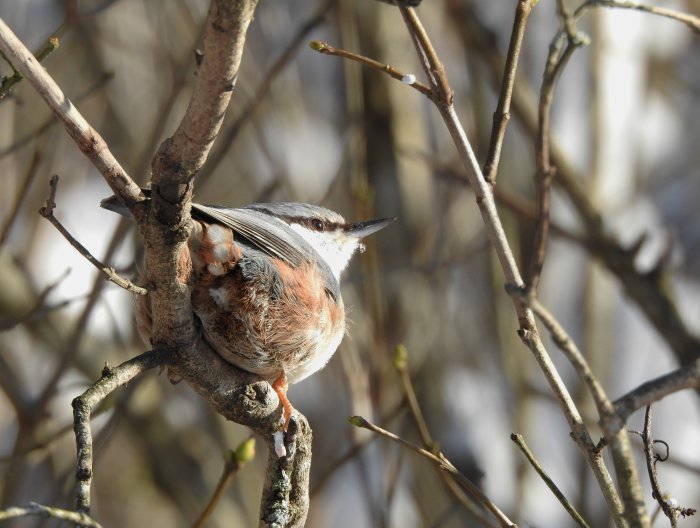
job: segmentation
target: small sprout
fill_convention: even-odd
[[[407,349],[404,344],[400,344],[396,347],[393,362],[396,369],[400,371],[405,369],[407,365],[407,360],[408,354]]]
[[[251,461],[255,456],[255,440],[252,436],[241,443],[237,448],[235,452],[235,456],[239,463],[245,463]]]
[[[315,40],[310,42],[309,43],[309,47],[314,50],[323,53],[327,48],[326,44],[320,41]]]
[[[349,416],[348,420],[350,424],[356,427],[362,428],[366,428],[367,426],[367,422],[365,419],[360,416]]]
[[[413,85],[416,81],[416,76],[412,74],[407,74],[402,77],[402,82],[408,85]]]

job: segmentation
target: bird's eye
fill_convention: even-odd
[[[315,218],[311,220],[311,227],[315,230],[320,232],[324,231],[325,226],[322,220]]]

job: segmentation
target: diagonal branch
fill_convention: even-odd
[[[147,289],[136,285],[127,279],[121,276],[112,268],[107,266],[95,257],[79,242],[75,239],[53,214],[56,205],[55,200],[55,196],[59,179],[58,175],[53,175],[50,181],[50,193],[45,206],[39,210],[40,215],[51,223],[76,250],[91,264],[103,273],[107,278],[111,282],[134,294],[143,295],[147,294]]]
[[[16,36],[1,18],[0,21],[0,50],[5,56],[39,94],[61,122],[80,149],[92,162],[102,175],[115,194],[130,208],[143,199],[141,190],[121,166],[109,149],[105,141],[84,118],[33,55]]]

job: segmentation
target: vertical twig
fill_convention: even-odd
[[[485,180],[493,186],[496,180],[502,147],[508,122],[510,118],[510,104],[515,82],[521,48],[527,22],[533,7],[533,0],[518,0],[513,27],[511,34],[496,111],[494,113],[489,148],[483,171]]]
[[[535,154],[536,166],[535,182],[536,198],[536,218],[535,235],[533,245],[532,258],[527,271],[525,281],[527,291],[536,293],[544,263],[548,238],[551,182],[555,170],[550,161],[550,139],[551,109],[554,97],[554,90],[558,79],[575,49],[583,44],[583,40],[567,32],[575,30],[571,18],[560,3],[560,8],[567,30],[561,32],[555,36],[551,43],[541,86],[538,110],[538,128],[536,136]]]

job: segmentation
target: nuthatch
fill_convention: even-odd
[[[194,313],[201,323],[204,340],[225,360],[270,382],[280,398],[286,427],[293,408],[286,396],[287,384],[298,382],[324,367],[338,347],[345,333],[345,311],[339,284],[340,277],[355,252],[363,247],[359,240],[389,225],[395,218],[380,219],[348,224],[341,215],[322,207],[301,203],[264,203],[238,208],[192,204],[193,223],[187,246],[192,266],[192,302]],[[150,334],[151,318],[148,297],[139,296],[136,312],[139,331],[147,339]],[[124,214],[126,210],[115,196],[102,201],[102,207]]]

